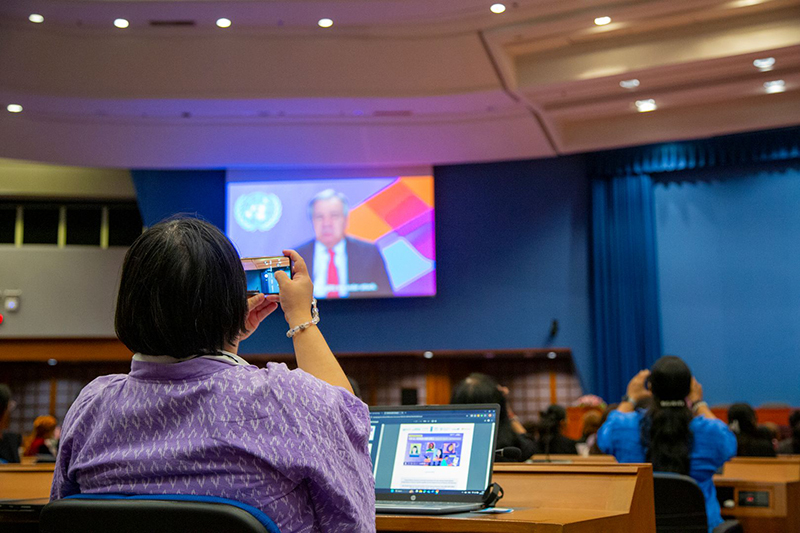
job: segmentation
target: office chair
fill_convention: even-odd
[[[115,494],[107,495],[79,494],[47,504],[40,514],[39,533],[141,533],[145,532],[196,533],[281,533],[275,523],[260,510],[237,501],[209,496],[169,495],[141,495],[131,496]]]
[[[704,495],[695,480],[688,476],[678,474],[657,472],[653,474],[654,482],[656,525],[656,533],[707,533],[708,529]],[[728,520],[714,528],[713,533],[744,533],[738,521]]]

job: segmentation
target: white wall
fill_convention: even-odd
[[[54,246],[37,246],[33,245],[16,248],[10,245],[1,245],[0,250],[0,291],[21,290],[21,303],[18,311],[13,313],[1,311],[5,318],[0,327],[0,338],[47,338],[114,337],[114,309],[120,271],[127,247],[117,247],[106,249],[78,246],[58,249]]]

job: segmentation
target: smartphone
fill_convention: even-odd
[[[275,273],[280,270],[285,272],[291,280],[292,274],[292,266],[290,258],[283,256],[274,256],[270,257],[241,258],[242,264],[245,271],[247,282],[247,292],[249,296],[259,293],[266,294],[279,294],[279,287],[275,277]]]

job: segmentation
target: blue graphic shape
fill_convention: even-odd
[[[257,231],[264,232],[268,231],[274,227],[280,219],[282,214],[282,203],[279,197],[275,194],[256,191],[252,193],[240,196],[235,202],[234,207],[234,216],[237,223],[241,228],[248,232],[253,232]]]
[[[405,238],[401,237],[382,249],[382,253],[384,258],[391,281],[393,289],[397,290],[401,288],[433,270],[436,263],[420,254]]]

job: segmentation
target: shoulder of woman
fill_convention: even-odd
[[[696,434],[700,433],[701,434],[707,433],[712,434],[729,434],[733,435],[733,433],[722,420],[709,418],[702,416],[695,416],[690,424],[691,430]]]
[[[603,426],[609,425],[610,426],[638,426],[644,414],[642,411],[623,412],[615,410],[610,412]]]

